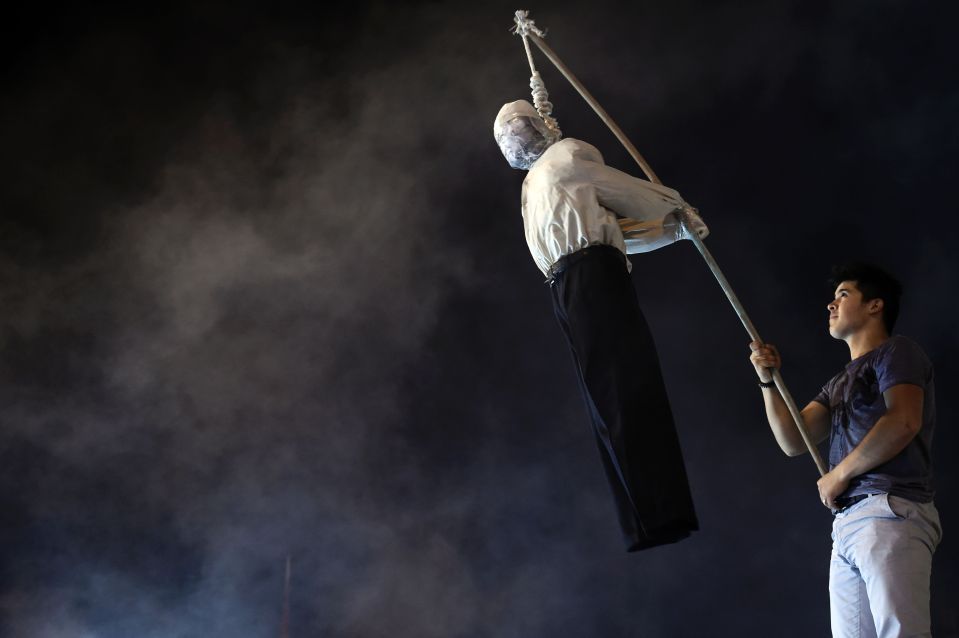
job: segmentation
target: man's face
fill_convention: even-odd
[[[833,301],[827,305],[829,316],[828,322],[830,335],[837,339],[844,339],[861,329],[871,317],[881,312],[881,301],[877,298],[864,303],[862,292],[858,289],[855,281],[843,281],[836,288]]]

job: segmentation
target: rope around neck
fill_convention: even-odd
[[[561,131],[557,121],[552,115],[553,104],[549,101],[545,85],[539,73],[536,69],[528,39],[528,35],[531,33],[539,37],[545,37],[545,32],[536,27],[535,22],[528,18],[529,12],[525,10],[516,10],[514,18],[515,25],[511,29],[511,33],[521,35],[531,71],[530,85],[533,101],[533,105],[550,130],[555,132],[557,137],[561,136]]]

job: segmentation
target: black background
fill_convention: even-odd
[[[56,8],[43,5],[5,21],[0,102],[0,211],[0,460],[2,636],[35,637],[275,636],[279,631],[285,557],[292,562],[290,636],[452,637],[827,636],[829,513],[818,503],[812,460],[782,456],[767,428],[743,329],[695,249],[688,242],[634,258],[634,281],[660,352],[703,530],[678,544],[627,556],[547,291],[526,250],[519,211],[520,172],[509,169],[492,140],[491,121],[503,102],[528,97],[528,67],[520,40],[508,32],[515,8],[529,8],[553,47],[638,145],[662,179],[700,209],[712,232],[708,244],[761,332],[784,356],[783,374],[801,405],[848,360],[848,349],[825,332],[829,265],[850,258],[872,259],[898,274],[906,288],[898,331],[919,340],[935,363],[938,389],[937,500],[946,532],[933,571],[933,635],[959,636],[956,489],[957,287],[955,22],[945,3],[848,0],[841,2],[583,2],[521,7],[499,3],[232,5]],[[626,153],[543,56],[536,56],[564,133],[596,144],[612,166],[639,174]]]

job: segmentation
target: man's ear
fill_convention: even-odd
[[[880,298],[876,298],[868,301],[868,311],[873,314],[878,313],[882,313],[884,306],[884,301]]]

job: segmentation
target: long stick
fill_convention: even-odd
[[[734,309],[750,337],[754,341],[763,342],[758,332],[748,316],[744,308],[710,252],[696,232],[690,232],[687,228],[687,233],[706,262]],[[826,474],[828,470],[823,461],[816,446],[816,442],[812,440],[805,425],[799,409],[787,388],[783,379],[778,369],[772,368],[772,377],[817,467],[821,476]]]
[[[645,160],[619,127],[545,42],[542,38],[532,32],[522,33],[524,38],[529,37],[566,78],[600,117],[639,165],[650,181],[659,184],[663,184]],[[687,233],[702,256],[729,300],[750,337],[754,341],[762,341],[741,303],[716,262],[697,233],[687,229]],[[800,412],[785,384],[779,371],[775,369],[771,372],[776,385],[821,475],[825,475],[828,470],[806,428]],[[681,221],[685,227],[685,219]]]

